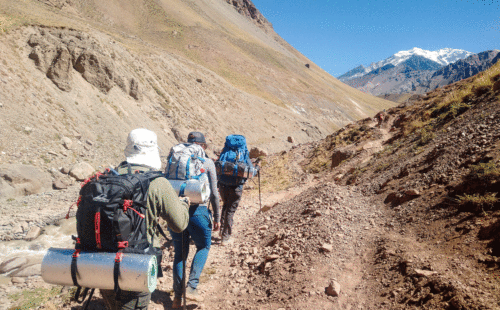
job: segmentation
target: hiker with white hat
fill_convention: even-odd
[[[169,230],[180,233],[188,227],[189,217],[189,199],[185,197],[179,198],[177,194],[167,179],[163,177],[157,177],[150,182],[147,191],[145,219],[147,233],[144,237],[148,243],[159,249],[159,242],[157,234],[162,231],[157,222],[161,216],[167,223]],[[119,175],[134,173],[132,174],[139,174],[148,173],[161,169],[161,163],[156,134],[149,130],[142,128],[132,130],[128,136],[127,145],[124,151],[126,161],[122,162],[116,169]],[[113,310],[132,309],[147,309],[151,298],[151,293],[145,292],[140,292],[120,291],[118,295],[115,290],[100,290],[102,296],[108,308]],[[158,261],[158,266],[162,262]]]

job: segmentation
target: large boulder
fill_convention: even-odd
[[[32,49],[28,57],[34,60],[35,64],[40,71],[44,72],[49,79],[60,89],[64,91],[71,91],[71,74],[73,63],[73,57],[65,46],[59,42],[44,29],[40,33],[32,35],[27,43],[32,47]]]
[[[60,140],[62,140],[62,143],[65,148],[69,150],[72,148],[73,143],[71,139],[67,137],[64,137]]]
[[[14,272],[9,276],[13,277],[29,277],[37,275],[41,275],[41,264],[35,264],[23,268]]]
[[[187,138],[188,132],[179,128],[173,127],[172,129],[171,127],[171,132],[172,132],[175,138],[179,143],[185,143]]]
[[[18,164],[13,164],[9,165],[0,165],[0,197],[5,198],[9,198],[19,196],[35,194],[50,190],[52,187],[52,180],[50,174],[44,172],[33,166]]]
[[[28,43],[32,48],[28,58],[32,59],[39,70],[46,74],[57,52],[53,42],[51,42],[50,37],[45,36],[45,31],[42,31],[43,35],[39,34],[33,34],[28,41]]]
[[[341,162],[352,157],[356,154],[356,151],[351,147],[344,147],[346,148],[341,148],[335,149],[332,155],[332,159],[331,166],[332,169],[340,165]]]
[[[23,266],[28,263],[28,262],[27,258],[23,257],[17,257],[10,259],[0,264],[0,274],[7,273],[11,271],[19,268]]]
[[[332,279],[329,284],[329,285],[326,289],[326,294],[330,296],[336,297],[339,296],[341,289],[341,287],[339,283]]]
[[[39,237],[41,233],[41,228],[37,226],[33,226],[28,232],[24,240],[31,241]]]
[[[92,175],[94,173],[95,169],[89,164],[85,162],[81,162],[77,164],[76,164],[70,169],[69,174],[71,176],[77,180],[78,181],[82,181],[86,179]]]
[[[73,69],[80,73],[86,81],[97,88],[106,94],[116,84],[126,93],[137,100],[140,100],[139,84],[137,80],[126,77],[129,73],[123,72],[116,68],[112,58],[103,52],[103,48],[98,41],[87,35],[78,31],[69,29],[45,28],[39,28],[37,33],[32,34],[28,42],[32,49],[28,57],[33,60],[38,69],[44,73],[58,88],[64,91],[70,91],[72,87],[72,81]],[[51,6],[53,0],[49,0]]]
[[[84,51],[78,58],[73,68],[80,73],[84,79],[104,93],[108,93],[110,89],[114,86],[114,81],[115,69],[113,63],[110,58],[93,51]]]
[[[71,91],[71,85],[72,59],[71,55],[66,47],[58,47],[57,52],[47,72],[47,77],[60,89],[64,91]]]

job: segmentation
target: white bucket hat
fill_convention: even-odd
[[[124,151],[127,163],[134,164],[144,165],[160,171],[161,168],[161,161],[157,141],[157,135],[152,131],[143,128],[139,128],[131,131],[128,136],[127,141],[127,145]]]

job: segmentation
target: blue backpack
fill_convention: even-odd
[[[219,158],[219,161],[223,162],[242,163],[246,163],[248,157],[250,156],[248,151],[245,137],[241,135],[228,135],[226,139],[224,147]]]
[[[224,168],[226,162],[229,163],[235,164],[236,167],[245,167],[249,158],[249,151],[248,151],[245,137],[241,135],[230,135],[226,137],[225,144],[218,161],[215,164],[218,171],[219,181],[224,184],[236,185],[244,183],[245,178],[238,177],[236,172],[232,175],[225,175],[225,173],[221,173]]]

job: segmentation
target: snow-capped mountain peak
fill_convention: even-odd
[[[448,48],[444,48],[436,51],[430,51],[426,50],[416,47],[413,48],[413,49],[405,51],[401,51],[384,60],[374,63],[369,66],[371,71],[389,64],[396,66],[410,58],[411,56],[416,55],[421,56],[436,62],[444,66],[454,62],[472,55],[473,53],[464,50]]]
[[[349,80],[363,76],[373,71],[388,65],[396,66],[404,62],[413,56],[421,56],[437,63],[443,66],[453,63],[461,59],[464,59],[474,54],[474,53],[459,49],[445,48],[434,51],[430,51],[415,47],[410,50],[400,51],[386,59],[372,63],[366,67],[362,65],[338,77],[342,81]]]

